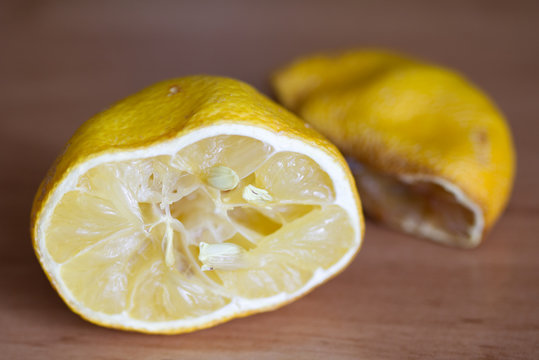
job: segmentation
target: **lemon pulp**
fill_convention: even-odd
[[[185,147],[172,156],[164,155],[99,164],[82,174],[75,185],[64,194],[55,209],[45,233],[46,248],[57,267],[59,276],[77,302],[96,312],[111,315],[120,315],[143,321],[164,321],[194,318],[217,311],[238,298],[253,299],[267,298],[282,293],[293,293],[306,284],[320,268],[327,269],[340,260],[354,245],[354,228],[347,212],[335,202],[335,189],[329,176],[309,157],[298,152],[277,150],[270,145],[254,138],[236,135],[220,135],[201,140]],[[231,190],[220,190],[220,179],[208,181],[214,167],[231,170],[239,179]],[[201,261],[202,244],[208,244],[219,257],[212,264]],[[232,244],[224,246],[238,256],[224,256],[217,244]],[[233,176],[224,178],[228,185]]]

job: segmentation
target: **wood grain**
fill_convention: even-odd
[[[539,7],[537,2],[454,1],[436,4],[430,1],[254,1],[225,2],[213,1],[188,2],[99,2],[1,1],[0,6],[0,162],[2,173],[0,180],[0,358],[11,359],[179,359],[201,358],[224,359],[340,359],[351,358],[374,359],[539,359],[539,208],[538,115],[539,51]],[[233,321],[211,329],[180,336],[153,336],[109,330],[89,324],[70,312],[50,287],[33,254],[28,229],[30,205],[41,177],[72,133],[83,121],[112,102],[160,79],[196,73],[207,73],[240,78],[268,93],[267,74],[299,55],[322,50],[363,46],[389,47],[457,68],[491,94],[510,121],[518,152],[518,175],[509,208],[479,250],[469,251],[449,249],[396,233],[368,221],[365,246],[357,259],[344,273],[304,298],[280,310]]]

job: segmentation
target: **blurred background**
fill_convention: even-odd
[[[125,336],[102,328],[93,340],[103,340],[104,333],[125,348],[134,339],[150,346],[162,346],[170,351],[180,345],[191,355],[196,354],[195,346],[216,337],[214,357],[233,351],[260,349],[267,354],[288,354],[343,357],[407,354],[404,358],[443,352],[451,359],[473,352],[477,358],[492,359],[503,353],[529,358],[533,340],[539,337],[536,289],[521,298],[513,292],[533,287],[533,277],[520,277],[531,269],[538,273],[536,237],[539,199],[537,155],[539,59],[539,1],[439,1],[417,0],[395,1],[239,1],[0,1],[0,163],[3,170],[0,179],[0,283],[0,320],[22,324],[28,340],[18,343],[19,330],[1,330],[3,340],[13,352],[54,344],[53,349],[69,354],[97,329],[70,314],[48,285],[33,255],[28,230],[31,201],[45,172],[71,135],[85,120],[125,96],[162,79],[200,73],[234,77],[249,83],[270,96],[268,78],[272,71],[299,56],[317,52],[366,47],[390,48],[451,67],[467,76],[490,95],[506,115],[514,134],[519,160],[518,174],[512,199],[505,216],[478,252],[459,252],[416,240],[368,223],[366,245],[357,262],[330,287],[315,291],[298,305],[291,305],[281,311],[235,322],[181,338],[174,346],[167,338]],[[336,322],[306,320],[327,310],[328,302],[340,308],[364,309],[363,315],[353,315],[354,323],[339,323],[352,315],[345,312],[331,313]],[[441,287],[424,301],[402,304],[403,297],[435,286]],[[72,339],[48,338],[42,332],[49,327],[52,313],[59,333],[68,328]],[[455,303],[469,323],[453,323],[454,314],[437,310]],[[433,255],[445,258],[458,257],[458,262],[438,269],[428,262]],[[253,334],[263,325],[277,329],[270,338],[258,338]],[[408,280],[423,264],[432,277]],[[442,285],[436,275],[444,275],[453,266],[462,270],[447,277],[448,285]],[[414,264],[400,261],[400,254],[418,254]],[[487,293],[500,295],[495,304],[481,301]],[[509,340],[504,330],[517,327],[522,332]],[[463,299],[454,292],[462,288],[476,295]],[[124,354],[108,340],[108,353]],[[430,334],[444,328],[454,328],[434,338]],[[382,344],[377,341],[389,332],[395,335]],[[517,271],[506,264],[526,264]],[[491,272],[499,271],[499,277],[488,281]],[[386,292],[400,286],[399,295]],[[340,334],[328,340],[323,333]],[[423,315],[409,310],[425,308]],[[519,313],[509,316],[517,305]],[[516,240],[513,229],[520,229]],[[468,279],[463,285],[457,277]],[[304,349],[317,347],[316,353]],[[482,267],[494,264],[494,270]],[[294,326],[287,321],[294,316]]]

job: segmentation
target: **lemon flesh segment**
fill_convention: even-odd
[[[45,230],[45,247],[57,270],[61,282],[79,308],[89,309],[93,314],[110,315],[109,321],[162,322],[193,319],[217,312],[240,299],[255,300],[296,292],[312,280],[316,273],[329,269],[357,247],[357,230],[348,211],[336,202],[336,190],[330,177],[314,160],[302,153],[278,149],[260,140],[241,135],[217,135],[188,145],[173,154],[101,163],[80,175],[74,186],[66,191],[54,209],[48,226]],[[208,175],[214,174],[219,185],[221,173],[238,182],[232,190],[222,190],[208,182]]]

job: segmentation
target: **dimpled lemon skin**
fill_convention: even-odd
[[[245,83],[229,78],[201,75],[166,80],[151,86],[122,100],[85,122],[74,134],[48,171],[35,196],[31,212],[30,227],[34,250],[50,282],[72,311],[89,321],[104,326],[127,330],[134,330],[128,326],[106,324],[87,317],[63,296],[56,279],[46,270],[38,242],[44,231],[39,225],[41,216],[50,210],[51,199],[56,190],[69,173],[85,162],[97,157],[114,153],[149,148],[172,139],[188,136],[192,132],[209,126],[235,124],[254,126],[287,136],[291,139],[296,139],[318,148],[333,158],[334,162],[345,170],[347,180],[353,190],[354,179],[343,157],[334,145],[291,113],[267,98]],[[271,307],[261,308],[224,317],[214,321],[187,329],[159,331],[159,333],[177,334],[210,327],[235,318],[275,309],[295,300],[291,298]],[[364,225],[359,196],[354,190],[353,200],[359,212],[359,238],[363,239]],[[322,282],[329,280],[335,274]]]
[[[503,116],[487,96],[460,75],[450,70],[390,52],[375,50],[358,50],[336,55],[319,55],[300,59],[275,73],[272,82],[279,101],[311,124],[334,143],[347,155],[385,174],[396,176],[404,174],[434,176],[455,185],[481,209],[485,220],[479,242],[453,245],[465,247],[477,246],[502,212],[509,198],[515,171],[515,153],[510,131]]]

